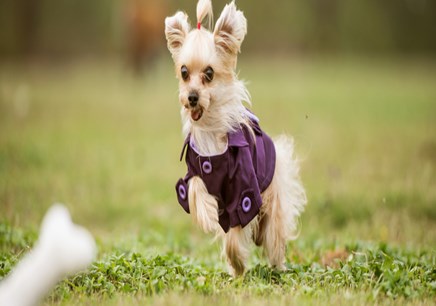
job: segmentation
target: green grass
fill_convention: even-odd
[[[98,258],[90,269],[59,284],[45,301],[47,305],[109,304],[174,305],[182,302],[194,305],[291,304],[433,304],[436,294],[436,88],[436,62],[420,60],[386,60],[318,58],[269,60],[241,57],[240,76],[248,80],[255,113],[260,117],[262,127],[272,135],[284,132],[294,135],[302,165],[302,176],[309,198],[309,204],[303,216],[300,238],[288,245],[287,272],[280,273],[268,268],[259,250],[253,249],[248,272],[243,278],[231,279],[220,256],[220,246],[193,226],[190,219],[178,205],[174,193],[174,184],[185,172],[185,165],[178,161],[182,143],[177,96],[177,85],[168,56],[141,78],[135,79],[118,62],[104,61],[99,62],[85,61],[59,66],[38,64],[31,66],[7,63],[0,64],[0,277],[4,277],[36,240],[39,224],[46,209],[55,201],[66,203],[76,222],[89,228],[96,238],[99,249]],[[326,267],[322,262],[336,250],[342,257]]]

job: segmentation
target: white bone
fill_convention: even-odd
[[[84,228],[73,223],[67,208],[60,204],[55,204],[48,211],[45,216],[41,226],[39,239],[35,244],[34,248],[24,257],[4,280],[0,284],[0,306],[28,306],[37,304],[60,280],[67,276],[78,272],[85,269],[94,259],[96,255],[96,244],[91,234]]]

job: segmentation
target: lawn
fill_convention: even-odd
[[[361,304],[433,304],[436,297],[436,61],[419,59],[303,58],[280,59],[250,58],[244,55],[239,62],[240,77],[246,80],[252,96],[254,112],[260,117],[262,127],[272,135],[284,132],[294,136],[298,154],[302,161],[302,178],[307,190],[309,202],[301,221],[301,237],[288,245],[287,262],[288,271],[280,273],[269,268],[260,251],[253,248],[248,271],[243,278],[233,279],[227,274],[218,243],[195,227],[177,202],[174,189],[177,179],[185,174],[185,165],[178,160],[183,141],[180,123],[176,81],[168,54],[140,77],[134,77],[121,62],[109,60],[24,65],[19,63],[0,63],[0,278],[4,277],[36,240],[39,224],[46,209],[54,202],[64,202],[71,211],[74,221],[87,227],[96,238],[99,250],[98,258],[89,270],[61,282],[44,302],[48,305],[106,304],[111,305],[137,304],[146,305],[214,305]]]

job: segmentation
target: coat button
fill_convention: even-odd
[[[179,185],[178,190],[179,195],[183,201],[184,200],[186,199],[186,190],[185,186],[181,185]]]
[[[208,161],[204,161],[202,165],[202,169],[204,173],[209,174],[212,172],[212,164]]]
[[[244,197],[243,201],[242,202],[242,208],[245,213],[249,212],[251,208],[251,199],[248,197]]]

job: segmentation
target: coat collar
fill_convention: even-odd
[[[182,161],[183,157],[190,140],[190,135],[189,133],[184,142],[184,143],[180,156],[180,161]]]
[[[236,130],[229,133],[228,134],[228,147],[244,147],[249,145],[246,138],[245,127],[240,127],[240,128]],[[180,161],[182,161],[184,155],[186,150],[187,146],[190,146],[190,140],[191,134],[188,134],[188,135],[185,140],[183,146],[180,156]]]
[[[238,129],[228,134],[228,146],[231,147],[241,147],[248,146],[249,144],[246,139],[246,136],[244,132],[245,128],[241,127]]]

